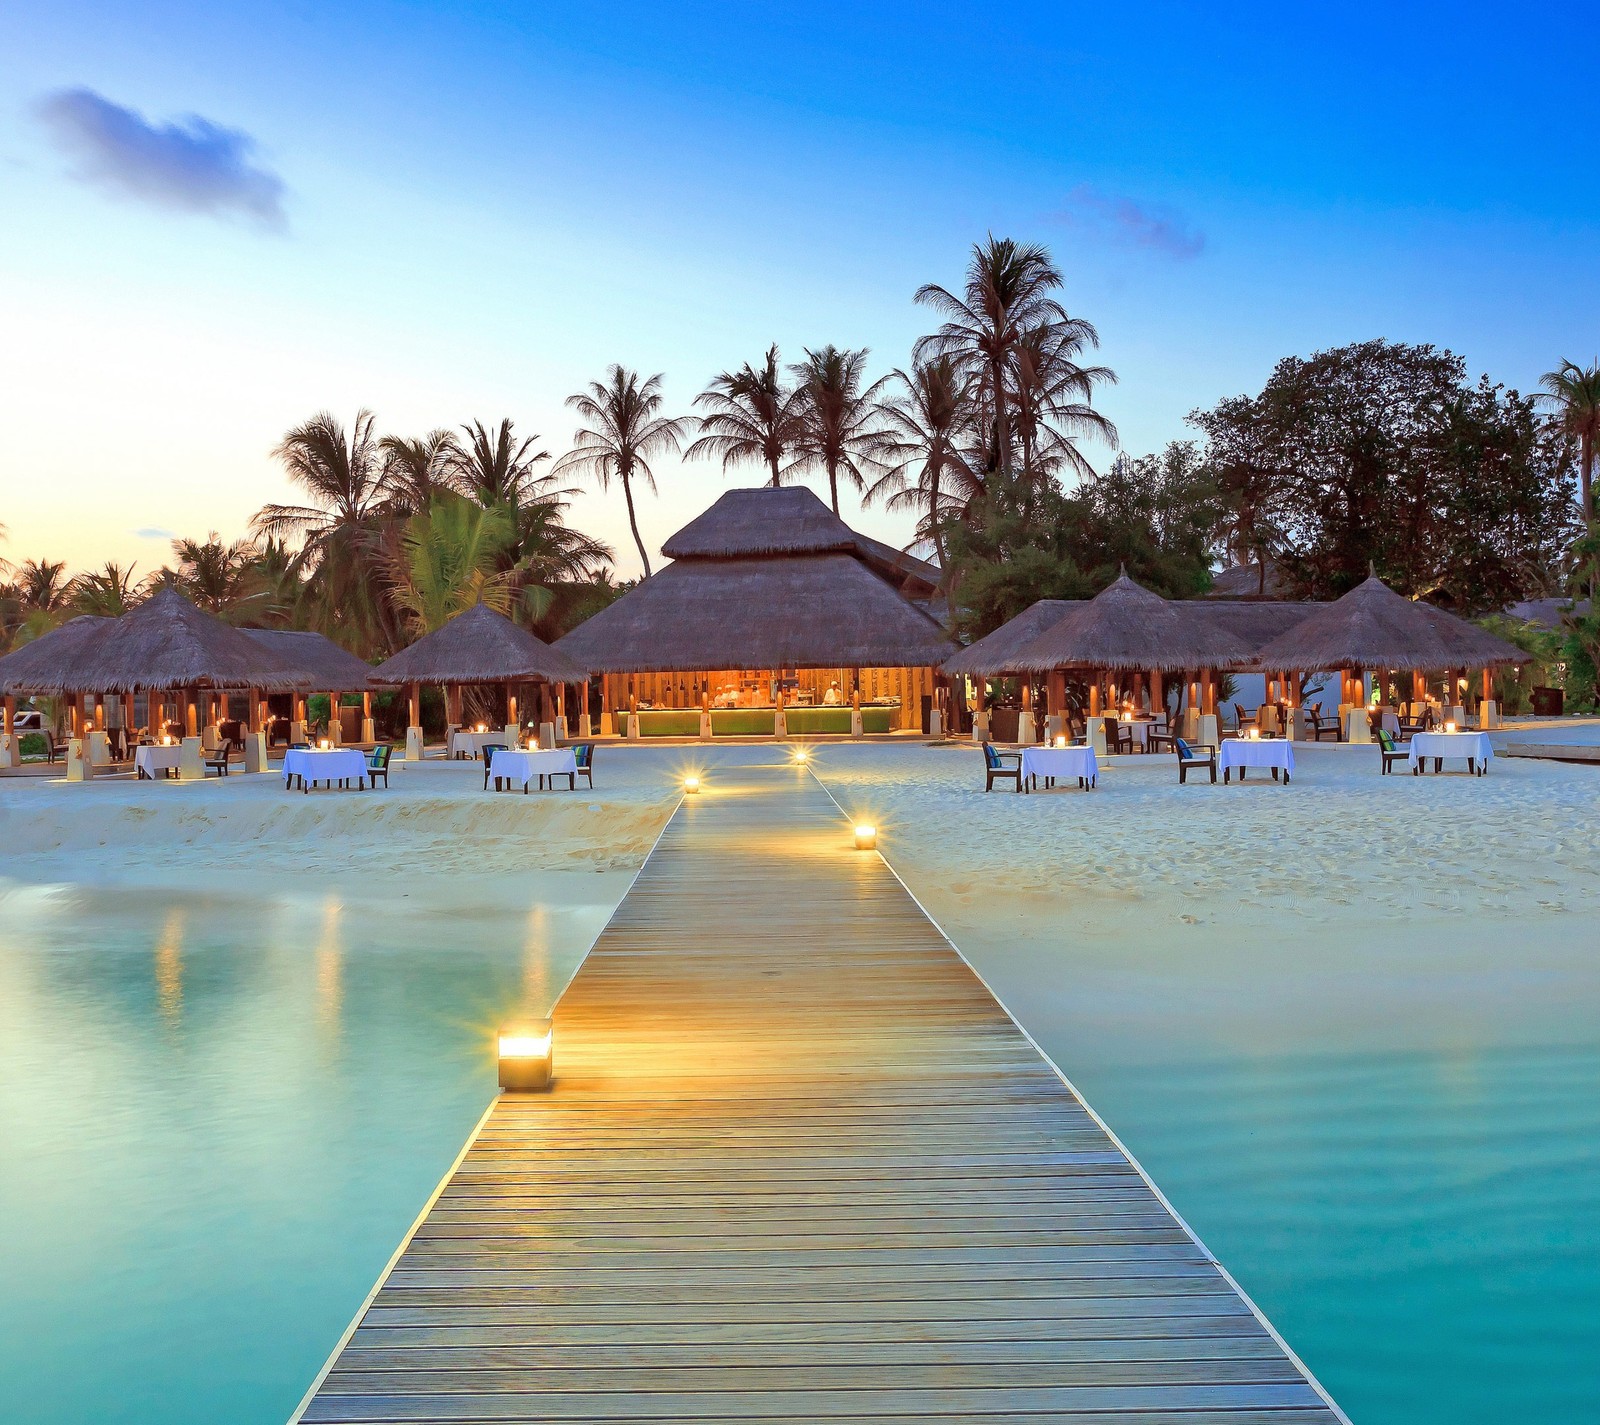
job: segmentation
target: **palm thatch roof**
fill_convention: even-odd
[[[1258,650],[1260,666],[1288,671],[1326,671],[1346,668],[1426,671],[1520,663],[1527,657],[1520,650],[1446,611],[1401,597],[1374,575],[1333,603],[1324,606]]]
[[[671,560],[701,558],[728,559],[787,554],[811,554],[858,550],[858,536],[807,487],[793,486],[778,488],[765,487],[731,490],[723,494],[713,505],[663,543],[661,552]]]
[[[1291,629],[1318,610],[1329,606],[1324,603],[1269,600],[1234,600],[1206,598],[1182,602],[1174,606],[1181,614],[1206,620],[1238,638],[1252,649],[1257,649]]]
[[[1243,667],[1252,662],[1253,651],[1247,643],[1192,609],[1185,611],[1132,581],[1125,572],[1095,598],[1073,610],[1012,654],[1014,672],[1047,672],[1064,668],[1178,671],[1187,669]]]
[[[434,685],[519,683],[523,682],[586,683],[587,668],[484,604],[477,604],[376,667],[370,675],[374,684],[391,686],[415,683]]]
[[[977,640],[945,663],[942,671],[951,676],[990,677],[1017,671],[1016,655],[1026,646],[1072,611],[1084,606],[1085,601],[1045,599],[1038,601],[1003,625]]]
[[[324,635],[313,631],[278,629],[242,629],[246,636],[280,657],[285,662],[308,677],[313,688],[319,692],[338,693],[370,690],[372,686],[372,667]]]
[[[200,610],[168,584],[143,603],[65,651],[54,683],[60,692],[109,694],[194,688],[284,691],[310,688],[311,680],[269,649],[250,639],[245,633]]]
[[[1258,561],[1234,565],[1221,571],[1214,577],[1211,589],[1201,597],[1208,599],[1259,599],[1281,600],[1286,597],[1287,583],[1278,564],[1269,558],[1266,563],[1263,591],[1262,564]]]
[[[0,695],[11,696],[22,694],[58,696],[78,689],[70,686],[75,668],[85,649],[117,621],[110,617],[82,615],[56,627],[0,659]]]
[[[712,559],[690,558],[671,563],[561,639],[556,647],[598,672],[704,671],[726,669],[897,667],[937,666],[954,648],[937,621],[904,597],[851,553],[829,552],[797,557]]]

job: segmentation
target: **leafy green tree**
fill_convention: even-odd
[[[817,351],[806,349],[804,362],[789,366],[795,385],[799,429],[796,444],[800,466],[821,470],[827,475],[833,512],[839,514],[839,481],[842,474],[859,493],[865,486],[866,472],[874,468],[873,453],[879,442],[882,417],[879,398],[888,378],[863,386],[867,350],[842,350],[830,344]]]
[[[549,474],[540,475],[538,467],[551,458],[547,451],[536,449],[539,435],[518,439],[512,422],[508,417],[492,432],[477,420],[461,428],[468,439],[453,461],[457,488],[485,506],[500,504],[519,506],[536,503],[545,496],[552,482]]]
[[[502,567],[504,554],[515,538],[512,508],[508,503],[486,507],[448,491],[435,497],[426,510],[411,516],[392,532],[386,546],[390,597],[409,634],[416,638],[441,628],[450,619],[481,602],[504,614],[513,610],[517,570]]]
[[[392,513],[403,517],[425,511],[437,496],[456,490],[458,471],[464,459],[464,453],[453,432],[436,428],[420,439],[385,435],[379,443],[383,461],[381,482]]]
[[[663,453],[678,453],[684,436],[684,420],[662,415],[661,373],[654,374],[641,383],[637,373],[614,364],[602,381],[591,382],[587,391],[570,396],[566,402],[586,423],[573,436],[573,448],[556,463],[555,473],[573,472],[592,476],[603,491],[615,477],[623,490],[630,526],[646,579],[652,574],[647,552],[638,527],[633,491],[634,479],[642,480],[654,493],[657,487],[650,460]]]
[[[706,413],[699,418],[699,435],[684,454],[688,458],[719,458],[725,473],[731,465],[752,462],[766,466],[770,486],[777,488],[791,470],[802,435],[799,394],[783,382],[778,371],[779,353],[776,344],[770,347],[759,370],[746,363],[737,371],[720,373],[693,402]]]

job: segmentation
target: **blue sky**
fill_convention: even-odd
[[[324,406],[347,418],[364,404],[397,433],[509,414],[559,454],[573,427],[560,401],[612,361],[666,374],[669,399],[681,411],[714,373],[780,343],[787,357],[824,342],[870,346],[877,371],[902,363],[928,317],[910,298],[922,281],[958,282],[968,246],[988,231],[1048,242],[1067,276],[1067,306],[1095,323],[1120,382],[1102,401],[1136,454],[1183,435],[1189,409],[1260,385],[1276,358],[1375,336],[1448,345],[1479,370],[1524,389],[1564,355],[1587,360],[1600,348],[1600,214],[1585,134],[1596,78],[1594,19],[1489,5],[1328,7],[1145,5],[1135,14],[1068,5],[843,7],[191,4],[58,4],[8,9],[0,53],[0,388],[5,556],[162,561],[166,532],[242,534],[252,510],[286,492],[268,452],[282,430]],[[652,547],[734,481],[702,464],[662,468],[662,495],[640,511]],[[588,494],[572,517],[616,545],[621,573],[635,572],[619,498]],[[902,541],[906,522],[868,510],[857,523]],[[160,131],[179,125],[178,167]]]

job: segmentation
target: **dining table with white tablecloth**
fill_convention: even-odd
[[[319,782],[326,782],[331,788],[334,783],[356,782],[358,787],[365,788],[368,761],[361,750],[339,748],[324,750],[291,748],[285,754],[282,770],[286,788],[291,786],[295,778],[300,778],[302,792]]]
[[[1073,745],[1064,747],[1028,746],[1022,750],[1021,765],[1023,790],[1027,791],[1043,776],[1048,787],[1057,777],[1074,777],[1090,789],[1097,785],[1098,766],[1094,748],[1088,745]]]
[[[493,753],[488,772],[498,785],[503,779],[508,786],[520,784],[525,794],[531,781],[548,778],[553,789],[555,776],[568,776],[570,786],[575,787],[577,764],[573,748],[541,749],[513,749],[499,750]]]
[[[1218,765],[1226,784],[1231,778],[1231,773],[1236,770],[1243,782],[1247,767],[1270,769],[1275,780],[1281,772],[1283,782],[1289,782],[1294,768],[1293,742],[1282,738],[1248,738],[1230,738],[1222,742],[1219,753]]]
[[[1414,734],[1409,744],[1409,759],[1413,772],[1425,771],[1425,761],[1434,759],[1436,773],[1441,770],[1441,764],[1448,760],[1465,759],[1470,773],[1485,775],[1494,751],[1489,735],[1480,731],[1427,731]]]
[[[174,743],[169,745],[147,744],[136,747],[134,755],[134,764],[137,777],[153,779],[178,771],[182,752],[182,744]]]
[[[447,750],[449,758],[465,757],[475,760],[481,759],[483,747],[490,744],[505,744],[508,740],[503,730],[489,730],[481,731],[457,729],[450,734]]]

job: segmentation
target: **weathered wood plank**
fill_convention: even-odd
[[[1330,1425],[1343,1419],[1094,1117],[1003,1011],[876,855],[854,853],[837,807],[804,771],[756,766],[719,774],[716,790],[682,805],[556,1010],[556,1090],[499,1100],[297,1418],[312,1421],[770,1421],[1071,1421],[1081,1425]]]

